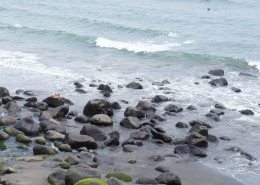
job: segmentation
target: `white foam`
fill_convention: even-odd
[[[22,28],[22,25],[16,24],[13,25],[17,28]]]
[[[174,38],[178,37],[178,34],[173,32],[169,32],[168,37],[173,37]]]
[[[178,43],[162,44],[161,45],[148,43],[139,42],[131,43],[115,41],[103,38],[97,38],[96,41],[96,46],[107,48],[114,48],[119,50],[123,50],[124,49],[130,51],[139,53],[142,52],[154,52],[163,51],[172,50],[172,47],[180,46],[181,44]]]
[[[248,64],[251,66],[256,67],[260,72],[260,61],[248,61]]]
[[[191,44],[195,42],[192,40],[187,40],[182,43],[186,45]]]
[[[0,50],[0,66],[23,70],[33,72],[44,75],[49,76],[54,76],[70,78],[75,79],[82,78],[82,76],[69,70],[61,68],[53,67],[48,67],[39,61],[40,58],[36,55],[31,53],[15,52],[11,51],[6,51]]]

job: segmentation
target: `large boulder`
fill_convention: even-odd
[[[99,171],[92,169],[89,166],[85,165],[78,165],[71,167],[68,171],[65,176],[65,185],[74,185],[79,181],[88,178],[101,178],[101,175]]]
[[[59,106],[64,105],[64,100],[61,96],[57,95],[53,95],[53,96],[48,97],[42,101],[47,103],[49,107],[54,107],[54,108]]]
[[[143,87],[140,83],[136,82],[132,82],[126,85],[127,88],[138,89],[143,89]]]
[[[180,179],[177,175],[173,173],[167,172],[168,173],[163,173],[154,179],[160,184],[175,185],[181,185],[181,183]]]
[[[124,113],[124,114],[127,118],[129,116],[136,117],[140,119],[140,118],[144,118],[145,116],[145,115],[142,111],[137,109],[137,108],[130,106],[128,107],[127,107]]]
[[[41,127],[35,122],[34,121],[32,118],[33,117],[24,117],[15,124],[14,127],[15,128],[18,130],[22,131],[25,134],[31,136],[38,136],[40,131],[41,131]]]
[[[54,131],[62,134],[66,134],[66,130],[64,126],[55,124],[49,120],[43,120],[45,121],[41,121],[40,124],[41,129],[45,132],[50,131],[48,130],[52,130]]]
[[[0,87],[0,96],[1,98],[6,96],[10,96],[8,89],[4,87]]]
[[[120,121],[120,125],[127,128],[133,129],[137,129],[141,127],[141,125],[138,119],[138,118],[130,116],[125,118],[124,118]]]
[[[216,76],[224,76],[224,70],[220,69],[216,69],[214,70],[210,70],[208,73],[208,74]]]
[[[100,125],[107,126],[113,125],[113,121],[108,115],[104,114],[97,114],[93,116],[90,120],[91,123],[96,125]]]
[[[93,116],[97,114],[105,114],[109,116],[111,116],[113,115],[113,111],[112,106],[110,102],[104,99],[92,99],[94,100],[90,100],[86,105],[87,106],[85,106],[83,111],[84,115],[89,116]]]
[[[106,140],[107,138],[106,133],[102,130],[96,126],[95,125],[91,125],[87,124],[88,125],[84,125],[81,130],[80,133],[82,135],[87,135],[95,139],[95,141],[99,141]]]
[[[92,137],[86,135],[82,135],[74,133],[70,133],[72,132],[68,133],[67,133],[65,137],[65,143],[70,145],[72,147],[70,148],[74,148],[87,147],[89,149],[95,149],[99,146],[98,145]]]
[[[37,144],[37,146],[36,144],[33,148],[33,151],[34,155],[55,155],[56,152],[55,151],[53,148],[46,146]]]

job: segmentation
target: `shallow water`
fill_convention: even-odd
[[[146,0],[141,2],[137,1],[106,0],[85,2],[81,0],[71,1],[66,0],[53,2],[49,0],[43,1],[15,1],[0,2],[0,85],[8,88],[12,94],[18,89],[31,89],[42,99],[56,92],[71,99],[76,104],[70,108],[81,111],[89,99],[103,97],[95,89],[88,86],[94,79],[96,84],[104,83],[111,84],[114,92],[109,100],[114,101],[125,99],[130,101],[130,105],[135,106],[140,99],[151,99],[154,95],[165,93],[152,85],[153,81],[169,80],[171,84],[164,86],[169,88],[174,93],[166,95],[174,99],[176,104],[185,108],[191,104],[198,107],[198,111],[190,112],[186,110],[175,117],[169,117],[162,125],[171,136],[181,137],[189,131],[175,129],[175,123],[179,121],[187,122],[193,119],[201,119],[210,123],[213,127],[209,133],[219,136],[227,136],[231,137],[231,142],[221,141],[217,145],[211,144],[208,149],[208,157],[202,162],[219,170],[224,173],[233,176],[248,185],[258,185],[260,169],[259,159],[260,126],[259,98],[260,94],[258,90],[260,86],[258,67],[260,59],[260,34],[260,4],[255,0],[248,2],[239,0],[205,1]],[[208,85],[208,80],[201,80],[201,76],[216,68],[222,68],[229,83],[228,87],[222,88],[213,88]],[[217,101],[222,103],[229,109],[219,122],[210,121],[205,116]],[[238,146],[258,159],[252,163],[237,154],[230,153],[222,150],[230,146]],[[137,81],[137,77],[142,79],[143,90],[137,91],[126,89],[118,89],[117,85],[125,85],[132,81]],[[73,84],[74,80],[82,83],[88,94],[84,95],[76,93]],[[252,117],[242,116],[232,109],[240,110],[251,108],[256,114]],[[124,109],[128,106],[121,103],[124,108],[117,112],[114,119],[118,123],[122,117]],[[217,156],[223,156],[227,158],[227,162],[218,165],[213,158]],[[158,113],[164,113],[163,109],[168,102],[157,106]],[[230,89],[234,86],[241,89],[242,93],[236,94]],[[240,72],[249,73],[257,77],[239,76]],[[117,123],[106,131],[121,129]],[[193,83],[200,82],[199,86]]]

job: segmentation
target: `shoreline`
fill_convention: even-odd
[[[158,176],[160,172],[154,170],[155,167],[160,166],[167,166],[168,169],[176,174],[180,177],[182,185],[244,185],[240,182],[231,177],[222,174],[216,170],[205,166],[203,164],[191,162],[175,162],[178,160],[176,158],[168,157],[163,161],[152,162],[148,160],[146,154],[138,152],[122,154],[113,154],[105,157],[116,159],[114,165],[107,165],[109,164],[100,165],[98,168],[101,173],[102,179],[109,180],[104,176],[112,170],[110,169],[116,169],[125,173],[132,174],[133,182],[125,183],[127,182],[118,181],[123,184],[135,184],[135,182],[138,178],[138,176],[154,177]],[[18,169],[18,173],[8,174],[2,177],[2,180],[7,181],[15,182],[20,185],[24,184],[31,185],[48,185],[47,177],[52,173],[60,169],[55,165],[59,163],[56,158],[64,159],[70,154],[61,154],[63,155],[51,156],[46,159],[42,161],[34,162],[15,161],[7,162],[6,165],[16,169]],[[136,159],[138,163],[134,164],[127,163],[128,159]],[[174,165],[170,166],[168,165],[169,163]]]
[[[196,111],[196,107],[191,105],[185,110],[181,103],[176,103],[174,99],[168,98],[169,94],[157,95],[149,101],[140,99],[139,103],[135,107],[126,100],[108,101],[109,97],[113,96],[114,90],[108,85],[91,83],[90,87],[97,88],[96,92],[98,96],[103,95],[103,99],[90,99],[82,110],[70,110],[76,103],[57,93],[39,101],[32,90],[16,90],[16,94],[10,94],[7,88],[0,87],[1,101],[1,136],[11,145],[18,145],[18,136],[25,140],[29,140],[28,144],[22,144],[26,141],[20,141],[26,156],[32,151],[36,155],[52,155],[58,152],[55,156],[55,160],[61,156],[60,163],[66,159],[62,156],[72,154],[79,162],[75,164],[71,162],[71,168],[83,164],[98,169],[98,177],[105,179],[105,175],[113,170],[126,173],[133,177],[133,183],[141,177],[149,177],[151,181],[162,174],[154,170],[155,165],[162,164],[171,173],[180,179],[182,185],[200,185],[212,183],[212,185],[224,184],[243,185],[238,181],[204,165],[193,161],[207,157],[207,147],[217,145],[220,139],[210,134],[212,126],[202,120],[193,120],[188,123],[179,122],[171,127],[180,134],[175,137],[162,127],[167,118],[171,119],[185,111],[192,112]],[[18,173],[3,175],[2,179],[10,180],[15,179],[22,181],[26,180],[22,174],[32,173],[31,169],[20,167],[25,163],[9,161],[6,165],[14,168]],[[228,83],[225,78],[219,77],[224,75],[224,70],[211,70],[208,75],[204,75],[202,79],[209,79],[210,86],[218,86],[225,87]],[[218,102],[215,106],[214,112],[210,111],[207,117],[217,122],[225,112],[231,111]],[[237,147],[230,147],[229,151],[238,154],[250,161],[257,160],[254,156]],[[118,89],[127,88],[133,92],[137,92],[144,87],[138,82],[132,82],[125,86],[118,85]],[[53,156],[41,162],[28,163],[33,169],[38,165],[47,165]],[[75,91],[81,94],[86,94],[81,83],[74,82]],[[154,82],[151,84],[169,91],[164,85],[171,83],[167,80],[160,82]],[[52,165],[42,169],[49,174],[60,168]],[[96,153],[103,155],[104,159],[100,159],[101,163],[95,161]],[[126,159],[135,157],[136,162],[130,166]],[[238,112],[247,115],[254,114],[249,109]],[[39,145],[39,138],[46,141],[46,145]],[[150,155],[153,150],[158,151],[156,155]],[[114,157],[112,169],[109,162]],[[224,159],[220,157],[217,162],[222,163]],[[165,106],[163,115],[160,105]],[[16,141],[11,141],[10,137],[16,137]],[[14,127],[18,130],[5,131]],[[82,159],[76,156],[85,155]],[[30,152],[25,151],[28,146]],[[80,148],[82,153],[76,151]],[[174,163],[173,167],[168,164]],[[45,182],[43,177],[41,183]],[[137,163],[140,159],[141,164]],[[88,148],[81,149],[84,146]],[[150,173],[141,173],[145,171]]]

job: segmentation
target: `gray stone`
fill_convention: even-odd
[[[10,114],[14,114],[21,111],[21,109],[19,105],[15,102],[13,101],[11,101],[7,103],[4,107],[8,112]]]
[[[6,96],[10,96],[8,89],[4,87],[0,87],[0,96],[1,98]]]
[[[194,133],[195,132],[207,137],[208,135],[208,128],[206,126],[202,126],[198,124],[195,124],[194,127],[193,125],[189,131],[189,133]]]
[[[149,177],[141,177],[136,180],[136,184],[150,184],[148,185],[153,184],[158,184],[156,183],[158,182],[153,179]]]
[[[53,95],[53,96],[47,98],[42,101],[46,103],[47,103],[49,107],[55,107],[53,108],[58,107],[60,107],[58,106],[64,105],[64,99],[59,96],[57,96]]]
[[[65,184],[68,185],[73,185],[77,183],[79,181],[88,178],[101,178],[101,175],[99,171],[92,169],[86,165],[75,165],[77,166],[72,166],[68,171],[65,176]]]
[[[186,140],[187,144],[193,145],[199,147],[207,147],[208,145],[208,141],[207,137],[204,136],[198,133],[194,132],[190,134],[186,137]]]
[[[0,124],[6,126],[7,125],[11,125],[16,123],[17,122],[17,118],[15,117],[8,117],[1,119]]]
[[[85,135],[81,135],[74,133],[67,133],[65,137],[65,143],[70,145],[73,148],[87,147],[89,149],[95,149],[99,146],[98,145],[92,137]]]
[[[161,184],[174,185],[181,185],[181,182],[179,177],[175,174],[168,172],[166,173],[164,173],[155,178],[156,181]]]
[[[78,115],[80,116],[77,116],[74,120],[80,123],[88,123],[89,122],[89,118],[83,115]]]
[[[96,126],[95,125],[91,125],[87,124],[83,126],[80,132],[81,135],[86,135],[90,136],[94,139],[96,140],[94,141],[99,141],[106,140],[107,138],[106,133],[102,130]]]
[[[157,166],[155,169],[155,170],[163,173],[167,172],[171,172],[170,171],[167,167],[163,166]]]
[[[159,139],[165,142],[171,142],[172,140],[173,139],[169,136],[163,133],[157,132],[157,131],[153,129],[152,128],[151,133],[155,139]]]
[[[69,110],[69,106],[67,105],[62,105],[57,107],[56,107],[49,110],[49,111],[53,118],[62,118],[66,116],[68,114]]]
[[[93,116],[97,114],[105,114],[109,116],[111,116],[113,115],[113,111],[112,106],[110,102],[104,99],[92,99],[94,100],[90,100],[86,105],[87,106],[85,106],[83,111],[84,115],[89,116]]]
[[[174,150],[174,153],[179,155],[186,154],[190,154],[196,156],[202,157],[206,157],[207,155],[199,148],[195,146],[184,144],[182,145],[177,145]]]
[[[139,131],[135,131],[137,132],[134,132],[130,134],[130,138],[132,138],[136,140],[145,140],[149,139],[149,134],[145,132]]]
[[[218,78],[220,79],[215,79],[210,81],[209,84],[212,86],[227,86],[228,84],[227,80],[224,78]]]
[[[120,125],[127,128],[133,129],[137,129],[141,127],[140,123],[138,119],[138,118],[130,116],[126,118],[124,118],[120,121]]]
[[[127,118],[129,116],[136,117],[140,119],[140,118],[144,118],[145,116],[145,115],[142,111],[137,109],[137,108],[130,106],[128,107],[127,107],[124,113],[124,114]]]
[[[63,170],[60,169],[56,171],[48,176],[48,182],[53,185],[64,185],[64,180],[66,172],[67,171]]]
[[[167,97],[163,95],[155,95],[157,96],[153,97],[151,101],[154,103],[158,103],[165,102],[169,100],[168,97]]]
[[[188,124],[187,124],[183,122],[177,122],[175,126],[178,128],[188,128],[189,127]]]
[[[60,125],[58,125],[54,123],[50,120],[43,120],[45,121],[41,121],[40,124],[41,129],[45,132],[49,131],[51,130],[62,134],[66,134],[66,130],[64,126]]]
[[[243,115],[250,116],[254,115],[254,112],[253,111],[249,109],[245,109],[245,110],[238,111]]]
[[[31,118],[33,117],[24,117],[24,118],[18,121],[14,126],[15,129],[16,127],[16,129],[21,131],[25,134],[31,136],[38,136],[40,131],[41,131],[41,126],[40,128],[39,124],[35,123],[33,119]]]
[[[143,89],[143,87],[140,83],[136,82],[132,82],[126,85],[127,88],[138,89]]]
[[[52,141],[64,141],[65,139],[65,135],[55,131],[51,130],[47,131],[45,134],[45,138]]]
[[[107,182],[108,184],[109,185],[124,185],[120,182],[119,181],[119,180],[114,177],[110,177]]]
[[[184,111],[182,110],[184,109],[173,104],[170,104],[165,107],[165,111],[177,113]]]
[[[139,101],[139,102],[136,106],[136,108],[140,109],[138,110],[154,112],[156,111],[156,109],[152,104],[147,101]]]
[[[224,76],[224,70],[220,69],[216,69],[214,70],[210,70],[208,73],[208,74],[216,76]]]
[[[50,147],[42,145],[38,145],[38,144],[33,147],[33,151],[34,155],[55,155],[55,153],[56,153],[54,149]]]
[[[73,155],[71,155],[64,160],[69,163],[71,165],[76,165],[82,162],[83,161],[79,158]]]
[[[97,125],[108,126],[113,125],[113,121],[108,115],[104,114],[97,114],[93,116],[90,120],[91,123]]]

